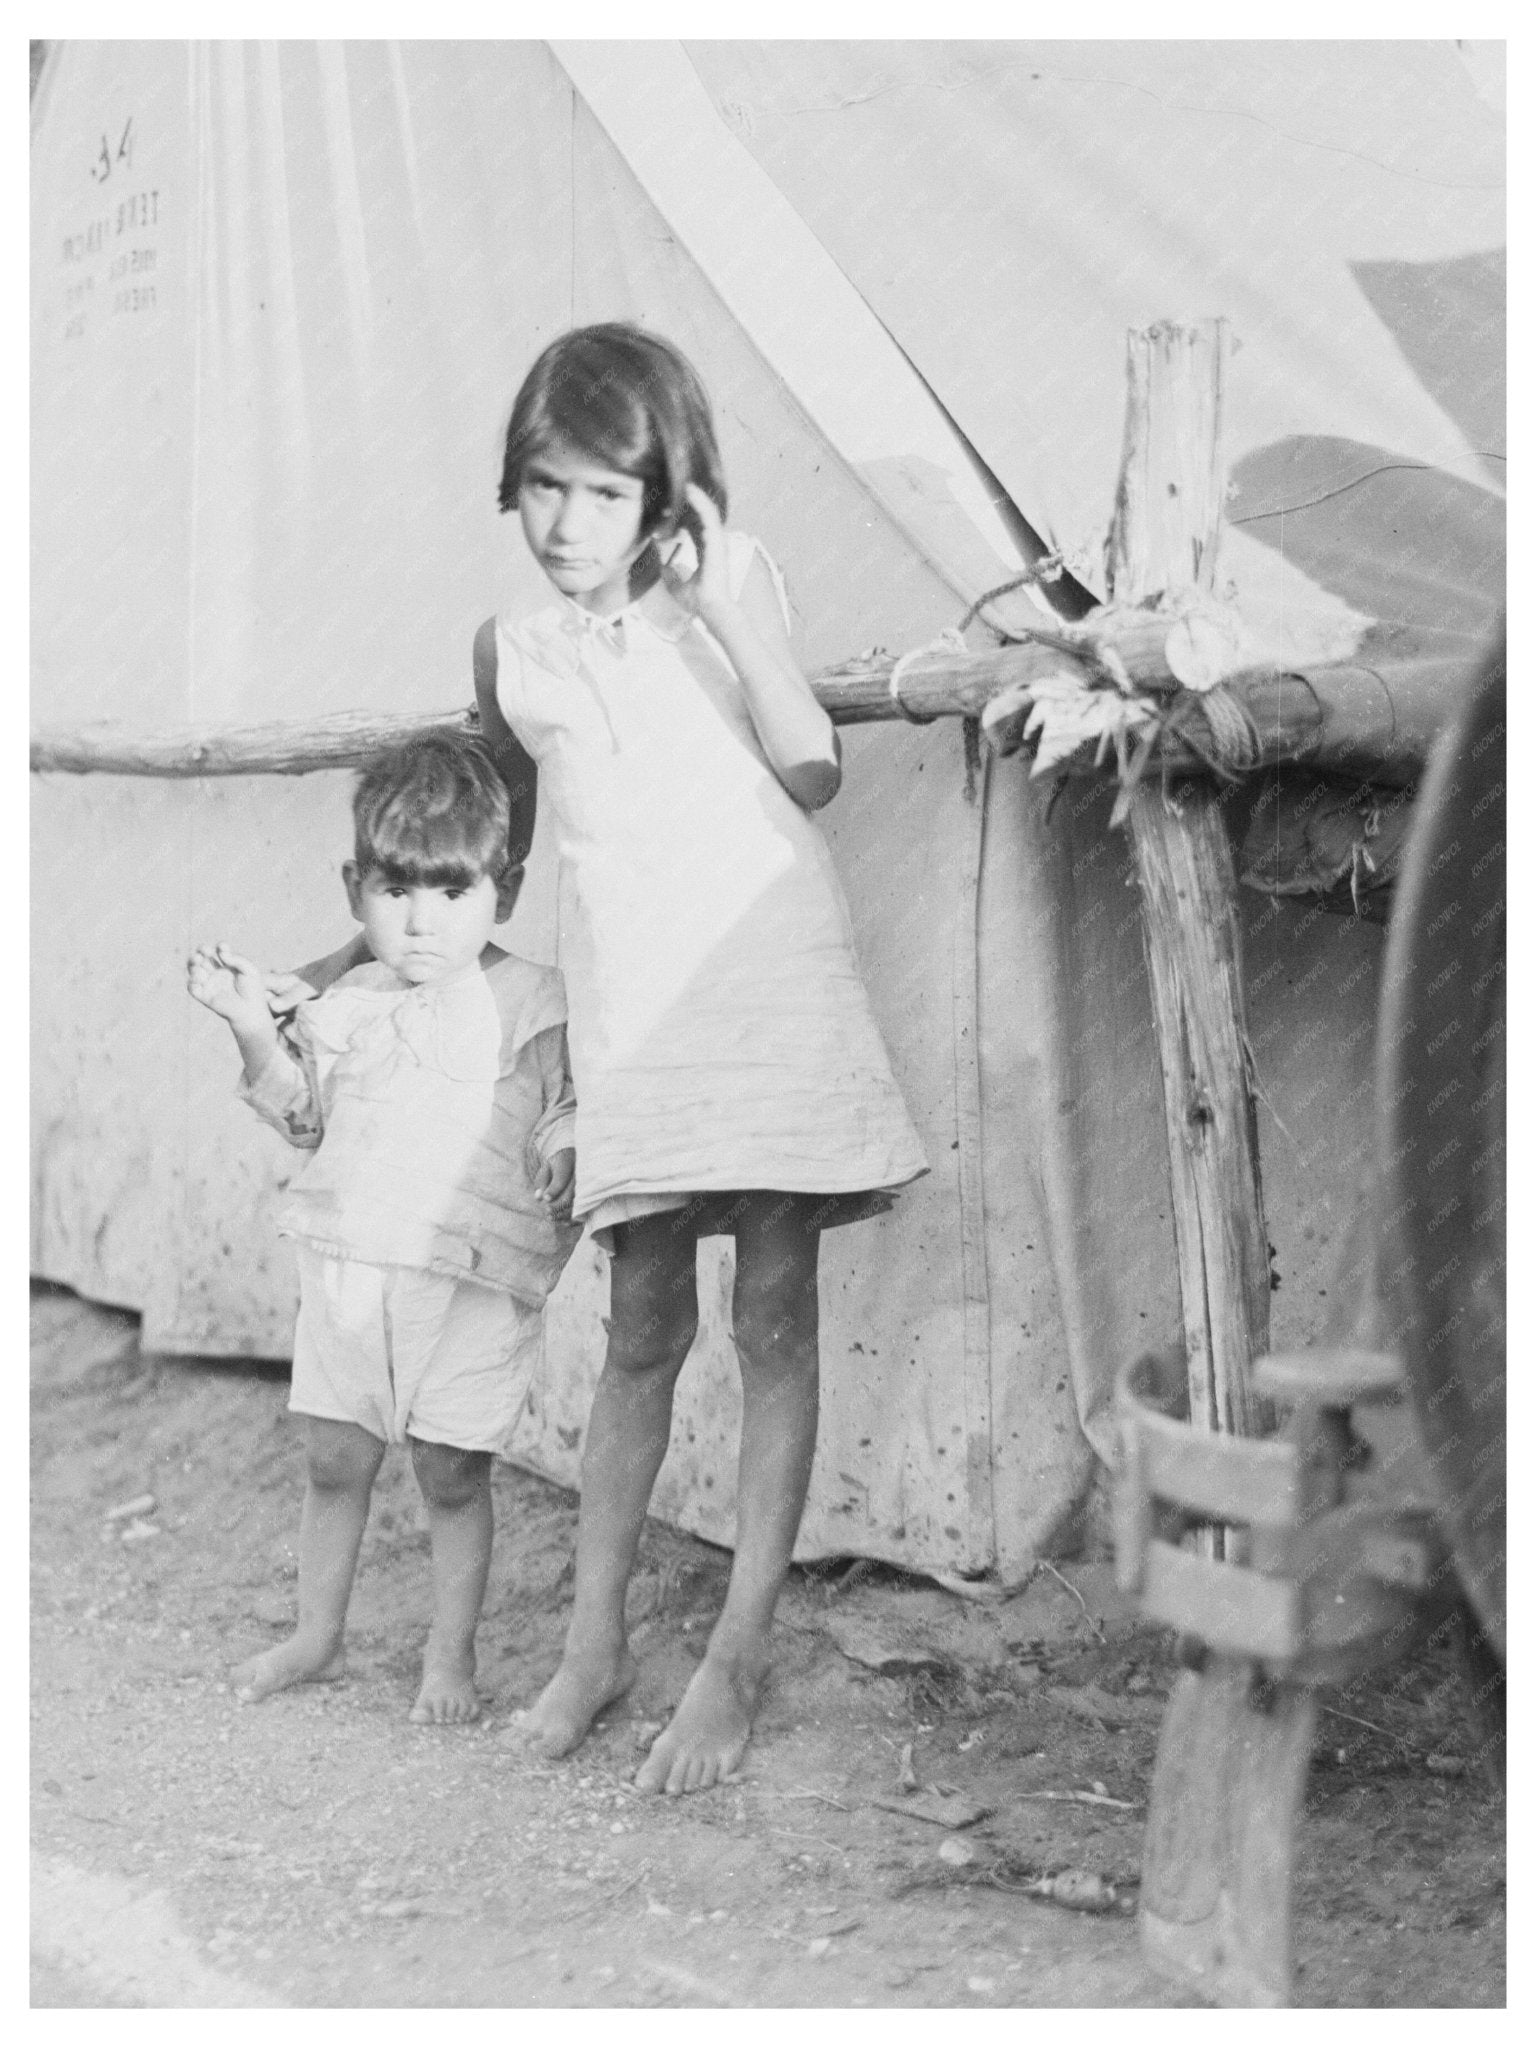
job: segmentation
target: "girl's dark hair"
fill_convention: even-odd
[[[395,747],[380,755],[360,776],[353,797],[355,863],[362,874],[379,873],[392,883],[434,887],[471,887],[484,875],[499,883],[508,870],[509,797],[485,745],[473,738],[443,729]]]
[[[672,533],[686,509],[685,485],[697,484],[726,518],[727,497],[708,397],[694,367],[675,345],[628,322],[612,322],[571,330],[551,343],[535,361],[515,399],[507,432],[498,500],[503,512],[515,509],[526,464],[558,439],[571,445],[596,464],[643,480],[642,534]]]

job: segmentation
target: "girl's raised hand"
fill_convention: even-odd
[[[688,533],[697,567],[685,577],[678,561],[679,547],[662,564],[662,580],[672,596],[708,624],[731,604],[723,524],[713,500],[695,483],[684,486],[689,506],[680,531]]]
[[[221,944],[197,949],[189,958],[187,966],[187,988],[193,998],[237,1028],[256,1029],[272,1027],[266,976],[258,966]]]

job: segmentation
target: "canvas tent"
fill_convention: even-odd
[[[1446,702],[1497,613],[1502,583],[1502,119],[1492,56],[1449,43],[378,43],[65,44],[51,49],[33,104],[33,664],[37,723],[225,727],[359,706],[418,711],[464,703],[476,623],[536,594],[494,500],[498,439],[515,383],[541,343],[573,322],[632,316],[676,338],[715,393],[734,514],[785,566],[807,666],[928,642],[1041,541],[1098,592],[1120,440],[1125,330],[1158,319],[1225,315],[1236,339],[1227,431],[1234,478],[1221,572],[1261,644],[1279,661],[1355,657],[1382,685]],[[860,1552],[930,1569],[1008,1572],[1074,1538],[1120,1364],[1178,1331],[1165,1147],[1135,897],[1104,789],[1078,782],[1053,806],[1020,757],[967,773],[957,724],[849,730],[845,790],[826,817],[872,995],[932,1168],[893,1213],[825,1241],[823,1426],[801,1554]],[[344,777],[192,780],[43,776],[34,787],[34,1273],[143,1311],[145,1344],[167,1352],[285,1356],[294,1277],[266,1213],[293,1158],[233,1100],[227,1044],[180,989],[188,944],[223,934],[270,962],[294,962],[343,937]],[[1365,1164],[1378,933],[1308,903],[1251,897],[1245,943],[1279,1345],[1314,1339]],[[730,1538],[736,1415],[726,1246],[702,1251],[706,1310],[656,1508],[714,1540]],[[519,1457],[572,1484],[606,1305],[602,1255],[584,1243],[555,1299]],[[509,943],[557,958],[557,882],[543,829]]]

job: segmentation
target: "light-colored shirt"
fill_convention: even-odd
[[[575,1107],[566,1055],[564,989],[558,972],[505,954],[440,982],[412,986],[376,962],[354,969],[298,1011],[282,1048],[239,1094],[292,1144],[313,1154],[280,1197],[276,1214],[279,1230],[335,1256],[431,1271],[505,1290],[537,1306],[548,1296],[579,1237],[579,1227],[558,1224],[532,1191],[538,1166],[574,1142]]]

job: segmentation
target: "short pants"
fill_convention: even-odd
[[[498,1289],[410,1268],[379,1266],[332,1256],[299,1242],[300,1303],[295,1333],[290,1409],[297,1413],[356,1424],[387,1443],[410,1437],[463,1450],[501,1452],[522,1409],[540,1356],[541,1311]]]

